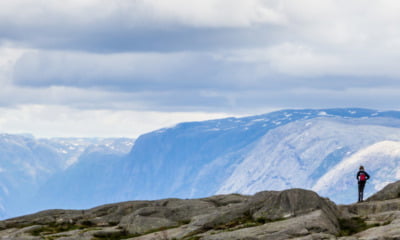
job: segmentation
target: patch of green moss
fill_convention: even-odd
[[[193,236],[191,237],[184,240],[198,240],[202,237],[198,236]]]
[[[181,220],[183,221],[179,221],[178,224],[181,225],[189,224],[190,222],[190,220]]]
[[[96,226],[96,224],[89,220],[84,220],[78,224],[85,227],[91,227]]]
[[[206,231],[203,229],[199,229],[194,231],[193,231],[190,233],[181,238],[181,240],[196,240],[200,239],[200,236],[197,235],[204,233]]]
[[[78,224],[72,223],[53,223],[46,225],[41,226],[41,227],[31,231],[31,235],[36,236],[42,236],[60,233],[75,230],[79,230],[93,228],[94,224],[92,222],[88,221],[84,221]],[[51,240],[56,238],[51,236],[46,236],[46,240]]]
[[[92,240],[118,240],[131,238],[136,237],[141,235],[137,234],[129,234],[129,232],[125,230],[121,230],[123,231],[115,232],[99,232],[94,234]]]
[[[249,214],[245,214],[245,215],[239,218],[235,219],[231,221],[217,226],[213,228],[213,230],[232,231],[240,229],[245,228],[253,227],[262,225],[266,223],[283,220],[282,219],[272,220],[264,218],[259,218],[255,219]]]
[[[114,232],[110,233],[104,232],[106,233],[101,232],[97,233],[94,234],[94,238],[91,240],[114,240],[125,239],[130,238],[137,237],[153,233],[161,232],[165,232],[167,230],[179,227],[184,224],[181,224],[172,226],[167,227],[163,227],[152,229],[141,234],[129,234],[129,232],[125,230],[121,230],[120,232]]]
[[[339,236],[350,236],[357,233],[373,227],[379,226],[379,224],[367,224],[364,219],[363,219],[359,217],[352,217],[354,218],[339,219],[340,231]]]
[[[260,224],[264,224],[268,223],[282,221],[287,219],[284,218],[270,219],[262,217],[260,217],[255,220],[255,221]]]
[[[79,229],[83,229],[84,227],[78,225],[72,224],[62,223],[64,224],[53,224],[45,225],[40,228],[31,231],[31,233],[33,236],[37,236],[53,234],[69,231]]]
[[[246,218],[248,217],[243,217],[241,218],[240,218],[233,220],[229,222],[218,225],[213,228],[215,230],[226,230],[231,229],[238,226],[238,225],[242,225],[246,223],[252,222],[251,219]]]
[[[53,236],[49,236],[44,238],[46,240],[57,240],[55,239],[59,238],[63,236],[59,236],[55,237]]]
[[[392,221],[390,220],[388,220],[384,222],[380,225],[383,226],[391,224]]]
[[[179,227],[181,225],[174,225],[176,226],[162,227],[158,228],[149,230],[150,231],[145,232],[145,234],[148,234],[158,232],[164,231],[175,228]]]

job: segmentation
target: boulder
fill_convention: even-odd
[[[400,198],[400,179],[399,181],[389,184],[386,186],[381,190],[367,199],[367,201],[378,201],[387,200],[391,199]]]
[[[173,199],[169,199],[154,201],[150,204],[122,217],[119,226],[127,230],[131,234],[142,234],[159,229],[165,229],[173,227],[177,227],[186,223],[190,222],[192,218],[198,215],[214,212],[217,208],[214,202],[207,199],[193,199],[189,200]]]
[[[323,210],[332,221],[338,217],[339,212],[335,204],[328,199],[322,198],[319,195],[312,191],[300,189],[289,189],[291,190],[279,191],[267,191],[258,193],[251,197],[248,204],[249,206],[250,213],[254,219],[263,219],[266,221],[273,221],[297,216],[317,210]]]

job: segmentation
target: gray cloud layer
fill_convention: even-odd
[[[275,25],[274,19],[256,17],[258,7],[263,7],[262,1],[248,1],[250,5],[242,1],[232,4],[228,1],[198,1],[199,9],[195,9],[196,5],[185,1],[171,1],[167,2],[138,0],[134,1],[124,0],[107,1],[95,0],[89,0],[80,2],[68,0],[62,3],[39,2],[18,0],[10,3],[1,3],[2,11],[0,17],[0,39],[14,41],[29,47],[47,49],[73,50],[99,52],[154,51],[177,51],[243,47],[243,46],[252,47],[262,45],[275,38],[270,29]],[[228,12],[234,5],[243,6],[248,9],[232,9],[236,12]],[[216,3],[225,9],[218,9]]]
[[[101,0],[50,2],[39,2],[31,0],[18,0],[0,3],[0,40],[4,46],[30,49],[18,59],[12,67],[11,79],[14,88],[22,89],[32,97],[24,96],[22,101],[40,102],[35,96],[39,92],[54,92],[56,88],[58,93],[47,101],[54,103],[70,104],[76,107],[143,109],[162,110],[245,111],[249,109],[300,107],[321,107],[354,106],[384,108],[397,108],[400,85],[400,68],[396,65],[400,60],[400,31],[398,27],[400,2],[385,0],[379,2],[312,0],[299,1],[281,0],[245,0],[241,1],[213,0],[194,1],[172,0],[167,1],[145,0],[130,1],[126,0],[105,1]]]

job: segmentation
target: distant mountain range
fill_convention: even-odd
[[[366,196],[382,188],[387,183],[400,179],[400,111],[378,111],[366,109],[327,109],[305,110],[284,110],[256,116],[185,123],[145,134],[134,140],[126,139],[36,139],[32,137],[4,134],[0,136],[0,202],[2,206],[3,218],[49,208],[87,208],[104,203],[142,199],[149,200],[172,197],[187,198],[195,198],[224,193],[236,193],[251,194],[264,190],[280,190],[296,187],[314,190],[324,197],[328,197],[337,203],[350,203],[357,199],[357,185],[355,175],[359,166],[364,165],[371,178],[366,188]]]
[[[134,140],[126,138],[114,139],[67,138],[37,139],[30,135],[22,135],[0,134],[0,217],[5,218],[37,211],[46,206],[37,201],[38,195],[46,185],[48,185],[54,178],[59,179],[66,172],[78,165],[83,161],[96,160],[95,156],[99,156],[99,160],[112,156],[112,158],[119,158],[127,154],[133,146]],[[70,179],[62,178],[62,184],[53,188],[49,188],[46,192],[54,193],[70,185],[82,184],[83,179]],[[58,195],[56,199],[62,199],[63,195]],[[39,199],[47,199],[45,195]],[[89,159],[91,155],[95,159]]]

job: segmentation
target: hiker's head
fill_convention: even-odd
[[[359,168],[359,170],[364,170],[364,166],[361,165]]]

